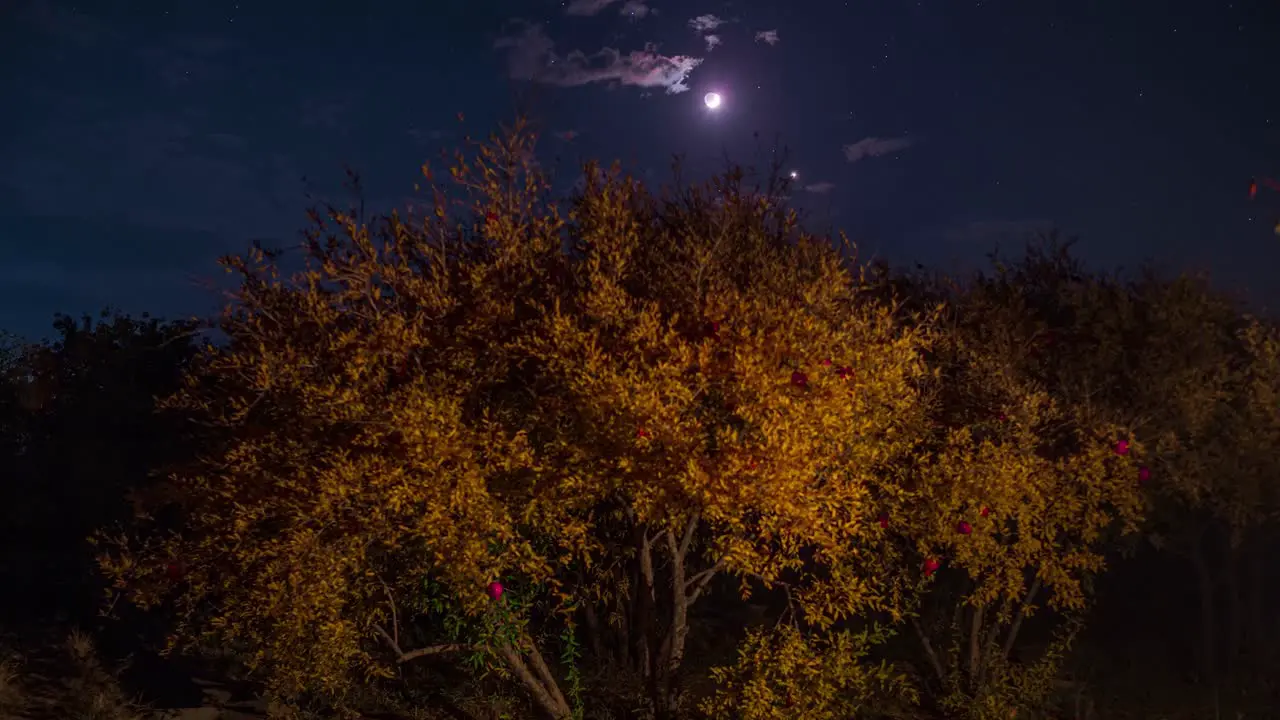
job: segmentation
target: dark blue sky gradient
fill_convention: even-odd
[[[1100,266],[1130,265],[1151,257],[1173,270],[1202,269],[1272,305],[1280,299],[1273,280],[1280,265],[1280,194],[1264,190],[1252,204],[1245,194],[1250,176],[1280,176],[1280,6],[1273,2],[1047,2],[1036,0],[981,2],[704,2],[649,0],[646,18],[619,15],[620,0],[592,16],[567,16],[563,3],[538,0],[369,0],[363,3],[233,2],[66,2],[19,0],[0,10],[0,84],[7,110],[0,114],[0,327],[33,337],[45,333],[51,313],[94,311],[105,305],[171,316],[211,312],[221,301],[201,284],[219,274],[214,259],[260,237],[290,240],[304,225],[305,189],[320,197],[340,198],[344,163],[361,172],[374,208],[405,203],[421,164],[470,133],[480,136],[524,106],[546,130],[539,159],[566,177],[581,158],[617,159],[657,183],[667,179],[671,154],[684,153],[695,177],[719,169],[725,156],[747,164],[767,159],[777,137],[800,175],[792,196],[817,225],[845,228],[866,253],[949,268],[974,265],[997,243],[1016,247],[1028,230],[1052,225],[1080,238],[1080,255]],[[518,18],[538,24],[563,63],[573,49],[592,54],[604,47],[703,58],[677,94],[610,81],[567,87],[514,78],[502,37],[520,37]],[[905,150],[849,162],[842,148],[867,138],[910,140]],[[705,13],[731,21],[714,30],[722,42],[710,52],[688,20]],[[707,114],[700,97],[712,88],[726,95],[722,112]],[[776,46],[753,40],[762,30],[777,30]]]

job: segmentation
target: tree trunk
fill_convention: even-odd
[[[618,618],[617,639],[612,648],[619,667],[635,669],[634,660],[632,656],[632,630],[635,611],[634,607],[637,590],[633,580],[627,594],[619,593],[614,599],[614,608]],[[626,574],[628,570],[625,566],[618,569],[619,580],[618,586],[623,588]]]
[[[1217,666],[1218,652],[1217,648],[1216,615],[1213,578],[1202,546],[1204,534],[1192,541],[1191,552],[1191,559],[1197,575],[1200,606],[1202,669],[1205,681],[1209,687],[1216,718],[1219,713]]]
[[[670,624],[658,655],[660,665],[656,685],[657,695],[654,699],[658,718],[665,720],[675,717],[679,702],[679,670],[682,663],[688,631],[688,613],[691,599],[689,590],[686,565],[689,551],[701,517],[696,512],[688,522],[679,541],[671,532],[666,533],[665,539],[671,560],[672,615]]]
[[[1269,538],[1262,536],[1249,556],[1250,574],[1249,590],[1250,594],[1249,603],[1250,625],[1249,630],[1251,658],[1251,667],[1256,668],[1266,667],[1270,660],[1270,653],[1272,649],[1270,642],[1274,634],[1274,628],[1267,625],[1267,614],[1264,609],[1267,595],[1266,575],[1263,561],[1268,549],[1267,544]]]
[[[499,655],[529,692],[540,709],[556,720],[563,720],[572,716],[572,711],[552,678],[550,688],[530,670],[516,647],[509,645],[503,645],[498,648]],[[532,650],[536,655],[537,651],[535,646]],[[540,660],[540,655],[535,656]]]
[[[638,561],[638,573],[633,603],[632,639],[635,666],[642,678],[648,679],[653,676],[653,664],[651,647],[656,606],[654,572],[651,541],[646,527],[636,525]]]
[[[1243,591],[1239,576],[1240,554],[1240,546],[1235,543],[1229,543],[1224,552],[1224,559],[1227,599],[1227,644],[1225,662],[1225,670],[1228,681],[1234,685],[1243,639],[1244,608],[1242,595]]]
[[[597,662],[604,662],[607,657],[602,631],[594,604],[587,602],[584,608],[584,620],[593,656]]]
[[[973,607],[970,620],[969,647],[968,652],[969,656],[968,667],[970,686],[972,690],[978,690],[979,683],[983,668],[983,662],[981,634],[985,613],[985,607],[978,605]]]

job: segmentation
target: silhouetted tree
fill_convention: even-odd
[[[175,392],[182,371],[196,349],[197,325],[190,321],[167,322],[145,316],[138,318],[104,312],[97,318],[55,317],[56,340],[11,348],[3,355],[5,382],[0,402],[5,473],[0,481],[0,506],[4,513],[3,536],[5,585],[24,588],[24,593],[7,595],[6,601],[21,601],[25,610],[79,614],[97,608],[89,538],[94,531],[131,517],[131,495],[148,487],[151,470],[173,460],[179,450],[181,426],[155,414],[155,398]]]

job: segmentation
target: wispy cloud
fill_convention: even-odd
[[[877,157],[895,153],[910,147],[915,143],[911,137],[888,138],[868,137],[854,143],[843,145],[843,152],[848,162],[856,162],[867,157]]]
[[[566,7],[565,14],[572,16],[593,16],[598,14],[619,0],[571,0]]]
[[[620,9],[618,14],[635,19],[641,19],[651,14],[658,13],[643,0],[626,0]]]
[[[428,145],[440,141],[446,137],[446,132],[436,129],[426,130],[418,128],[410,128],[407,132],[417,145]]]
[[[234,151],[244,150],[248,144],[244,137],[239,135],[230,133],[214,132],[205,135],[206,139],[214,145],[223,150]]]
[[[556,52],[554,43],[538,24],[528,24],[519,35],[503,37],[496,41],[495,48],[508,51],[508,73],[514,78],[565,87],[614,82],[624,85],[645,88],[663,88],[667,94],[683,93],[689,89],[686,82],[689,74],[703,62],[702,58],[681,55],[669,56],[660,54],[653,44],[646,45],[645,49],[626,53],[606,47],[590,55],[576,49],[562,56]]]
[[[759,31],[754,34],[754,38],[756,42],[763,42],[771,46],[775,45],[780,41],[777,29],[767,30]]]
[[[827,194],[835,188],[835,183],[823,181],[806,185],[802,188],[807,192],[818,194]]]
[[[571,0],[565,8],[565,15],[586,17],[597,15],[610,7],[621,1],[622,5],[619,9],[619,14],[634,19],[643,18],[650,14],[656,14],[655,10],[647,4],[646,0]]]
[[[704,33],[713,31],[722,25],[726,24],[731,21],[725,20],[713,14],[705,14],[693,18],[688,21],[688,26],[700,33]]]
[[[305,98],[302,103],[299,120],[302,126],[332,131],[341,132],[345,129],[345,118],[350,110],[347,102],[343,100],[312,98]]]
[[[716,47],[722,44],[722,40],[720,36],[715,34],[708,34],[703,37],[706,44],[706,51],[710,52]]]

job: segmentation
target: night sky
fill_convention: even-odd
[[[1280,7],[1272,0],[1230,2],[882,0],[878,2],[635,0],[442,0],[345,2],[67,2],[15,0],[0,5],[0,252],[0,327],[31,337],[45,334],[52,312],[92,312],[106,305],[170,316],[209,313],[221,303],[204,285],[219,274],[214,260],[260,237],[288,243],[305,224],[306,191],[319,198],[341,198],[344,164],[362,173],[371,207],[385,210],[409,201],[420,164],[469,134],[483,135],[524,107],[545,130],[538,158],[562,179],[585,157],[615,160],[656,183],[667,180],[671,154],[684,152],[690,175],[706,176],[729,158],[747,164],[767,162],[777,142],[798,174],[791,197],[816,226],[845,228],[866,254],[948,268],[975,266],[997,243],[1016,248],[1028,232],[1051,226],[1080,237],[1079,254],[1107,268],[1155,258],[1171,270],[1210,269],[1225,286],[1244,287],[1267,304],[1280,302],[1273,278],[1280,267],[1280,193],[1264,188],[1249,202],[1249,178],[1280,175]],[[713,90],[725,98],[718,112],[707,111],[702,98]]]

